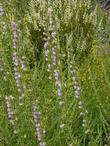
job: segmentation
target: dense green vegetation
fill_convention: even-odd
[[[107,20],[107,14],[104,13],[96,2],[91,0],[57,0],[53,1],[41,0],[2,0],[0,3],[0,146],[82,146],[110,146],[110,67],[110,28],[109,23]]]

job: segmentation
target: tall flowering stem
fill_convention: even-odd
[[[3,14],[3,7],[1,1],[0,3],[0,16],[4,15]]]
[[[39,146],[45,146],[45,142],[43,140],[41,130],[39,118],[39,114],[35,105],[34,103],[33,108],[33,113],[35,125],[36,130],[39,143]]]
[[[25,56],[23,56],[20,62],[21,63],[21,67],[23,71],[27,71],[26,63],[25,60]]]
[[[15,79],[17,88],[20,95],[19,97],[20,105],[22,105],[22,102],[24,98],[24,95],[22,90],[21,77],[19,71],[19,61],[17,51],[17,37],[18,39],[17,30],[17,26],[16,22],[12,22],[13,34],[13,46],[14,50],[13,55],[14,69]]]
[[[78,81],[78,79],[75,67],[71,61],[70,64],[70,72],[72,77],[74,90],[76,99],[77,99],[78,103],[78,107],[80,111],[80,116],[84,117],[83,118],[83,121],[82,126],[86,129],[85,133],[89,132],[88,131],[87,127],[88,123],[87,118],[86,117],[88,116],[86,116],[88,112],[87,111],[85,108],[83,100],[81,98],[80,91],[80,87]]]
[[[51,73],[50,75],[51,71],[51,64],[49,62],[49,57],[50,53],[49,44],[50,37],[48,37],[46,29],[46,19],[47,18],[43,17],[42,26],[43,24],[43,29],[44,43],[44,50],[45,56],[45,60],[47,64],[47,71],[49,74],[49,75],[48,79],[51,80]]]
[[[7,96],[5,97],[7,109],[8,118],[12,123],[13,119],[13,113],[10,102],[10,98]]]
[[[58,64],[57,49],[57,34],[55,30],[55,28],[53,16],[53,10],[51,1],[50,0],[50,5],[48,9],[49,21],[49,26],[51,38],[52,47],[51,45],[52,49],[52,59],[53,61],[52,62],[54,70],[55,86],[56,84],[57,89],[57,93],[59,97],[62,96],[62,89],[61,80],[59,68]]]
[[[6,73],[4,69],[4,64],[0,55],[0,72],[3,76],[4,81],[6,81],[7,80],[6,75]]]
[[[11,97],[7,96],[5,98],[6,103],[7,111],[8,118],[13,127],[13,133],[16,134],[19,132],[16,130],[16,126],[15,121],[14,112],[13,112],[10,100],[10,98]]]

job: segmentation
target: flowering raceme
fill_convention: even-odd
[[[39,144],[41,146],[45,146],[45,142],[43,140],[41,130],[39,118],[39,112],[38,114],[37,109],[34,103],[33,108],[33,112],[35,125],[36,130],[38,138]]]
[[[18,119],[16,118],[15,117],[14,112],[13,112],[10,99],[14,97],[11,96],[5,96],[5,100],[7,109],[7,112],[8,118],[13,127],[13,133],[16,134],[19,132],[16,130],[16,126],[15,121]]]
[[[58,65],[57,50],[57,34],[55,30],[55,27],[53,17],[53,9],[51,5],[51,1],[50,0],[50,5],[48,9],[49,21],[49,29],[50,30],[46,31],[46,19],[47,18],[43,17],[42,25],[43,25],[44,32],[43,30],[44,42],[45,42],[44,45],[45,59],[47,63],[47,72],[49,73],[49,77],[48,77],[51,81],[51,76],[50,74],[53,69],[54,74],[55,84],[57,88],[57,94],[59,97],[62,96],[62,88],[61,84],[60,73]]]
[[[8,119],[11,121],[13,121],[13,112],[11,108],[10,99],[8,96],[5,97],[7,109]]]
[[[88,123],[87,124],[86,115],[88,113],[86,109],[85,111],[84,103],[80,96],[81,96],[80,93],[80,87],[78,82],[78,78],[76,72],[75,65],[74,67],[72,61],[70,64],[70,72],[72,76],[73,83],[74,85],[73,84],[74,88],[75,96],[78,102],[78,107],[80,111],[80,116],[84,117],[83,118],[83,122],[82,125],[85,129],[86,128]],[[87,129],[86,129],[85,133],[89,130]]]
[[[23,71],[26,71],[27,69],[25,61],[25,57],[23,56],[20,62],[21,62],[21,66]]]
[[[0,4],[0,16],[4,15],[3,14],[3,7],[1,2]]]
[[[20,95],[19,98],[20,103],[19,103],[21,106],[24,98],[24,95],[22,90],[21,77],[20,73],[19,72],[19,61],[17,51],[17,37],[18,39],[17,32],[17,26],[16,22],[12,22],[13,34],[13,47],[14,49],[13,56],[14,70],[15,74],[14,72],[15,76],[15,79],[17,88]],[[24,66],[22,67],[26,68]],[[21,62],[23,63],[25,62]],[[25,64],[21,64],[23,65]]]
[[[49,29],[51,33],[51,41],[52,45],[51,43],[52,47],[52,60],[54,61],[52,61],[54,72],[55,84],[57,88],[57,94],[59,97],[62,96],[62,89],[61,80],[59,68],[58,64],[57,49],[57,34],[55,30],[55,27],[53,17],[53,9],[51,5],[51,1],[50,4],[50,5],[48,9],[49,21]]]
[[[49,58],[50,52],[49,45],[50,37],[48,37],[46,29],[46,19],[44,16],[43,19],[42,23],[44,31],[43,30],[44,42],[44,50],[45,56],[45,60],[47,64],[47,71],[49,74],[49,75],[48,79],[51,80],[51,74],[50,76],[51,68],[51,64],[49,62]]]

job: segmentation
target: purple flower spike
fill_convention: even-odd
[[[16,22],[13,21],[12,24],[13,30],[16,30],[17,26]]]
[[[3,14],[3,7],[1,2],[0,4],[0,16],[4,15]]]
[[[76,100],[77,98],[78,103],[78,107],[80,111],[80,116],[83,116],[83,120],[82,125],[84,127],[86,127],[87,123],[85,118],[86,112],[85,110],[83,101],[80,96],[80,87],[78,81],[77,73],[75,68],[74,65],[73,66],[71,62],[70,67],[70,72],[72,76],[73,83],[74,85],[73,84],[75,96]]]
[[[39,112],[38,114],[37,109],[34,103],[33,108],[33,113],[35,125],[36,130],[39,143],[40,146],[45,146],[45,142],[44,144],[43,140],[40,127],[40,125],[39,121],[40,123],[39,118]]]

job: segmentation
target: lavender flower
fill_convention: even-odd
[[[17,89],[20,95],[19,97],[19,101],[20,101],[19,105],[22,105],[24,97],[24,93],[23,95],[22,91],[23,93],[22,89],[23,91],[22,87],[21,78],[19,71],[19,61],[17,51],[17,37],[18,39],[17,30],[17,26],[16,22],[12,22],[13,34],[13,49],[14,47],[13,57],[14,69],[15,73],[13,74],[15,74],[15,78]],[[24,64],[24,59],[22,63],[23,63],[22,66],[23,64],[23,69],[27,69],[26,68]]]
[[[55,83],[55,84],[57,87],[57,92],[58,96],[62,96],[62,91],[60,79],[60,75],[58,70],[54,70]]]
[[[39,113],[38,113],[35,105],[33,105],[33,112],[35,125],[36,130],[38,138],[39,144],[41,146],[45,146],[45,142],[43,140],[40,126],[39,117]]]
[[[4,15],[3,14],[3,7],[1,2],[0,4],[0,16]]]
[[[26,71],[27,69],[25,61],[25,57],[23,55],[21,62],[21,66],[23,71]]]
[[[18,89],[18,92],[22,91],[19,89],[21,89],[21,85],[20,76],[18,69],[18,59],[17,52],[14,52],[13,55],[13,60],[15,67],[14,69],[15,73],[15,77],[16,85]]]
[[[43,17],[42,26],[43,24],[44,33],[43,31],[44,39],[44,43],[45,41],[44,45],[45,59],[47,63],[47,70],[49,74],[49,75],[48,79],[51,80],[51,74],[50,76],[51,68],[51,64],[49,62],[49,57],[50,53],[49,46],[49,41],[50,39],[51,38],[47,37],[46,26],[45,22],[46,24],[45,20],[46,22],[45,17]]]
[[[13,34],[13,46],[15,50],[17,46],[16,42],[17,44],[17,26],[16,22],[12,22]]]
[[[14,52],[13,54],[13,58],[14,64],[17,68],[18,65],[18,59],[17,52]]]
[[[60,76],[60,72],[58,68],[59,68],[58,65],[57,50],[57,34],[55,30],[54,22],[53,17],[53,10],[51,5],[51,1],[50,3],[50,6],[48,10],[48,13],[50,17],[49,18],[49,28],[51,33],[51,37],[52,49],[52,58],[53,62],[52,65],[53,63],[54,72],[55,84],[57,88],[57,94],[59,97],[62,96],[62,88]]]
[[[13,98],[12,96],[6,96],[5,99],[6,100],[7,112],[8,118],[13,127],[13,133],[16,134],[19,132],[16,130],[16,126],[15,122],[17,118],[17,116],[15,120],[14,112],[12,111],[11,102],[10,104],[10,99],[14,99]]]
[[[13,113],[10,102],[10,98],[7,96],[5,97],[7,109],[8,119],[11,121],[13,121]]]
[[[80,116],[83,116],[83,121],[82,125],[85,129],[87,125],[86,115],[88,113],[85,111],[84,104],[80,96],[80,89],[78,81],[78,77],[77,76],[75,67],[72,65],[72,61],[70,64],[70,73],[71,73],[74,85],[74,88],[75,96],[78,102],[78,107],[80,111]],[[85,132],[86,134],[86,131]]]

